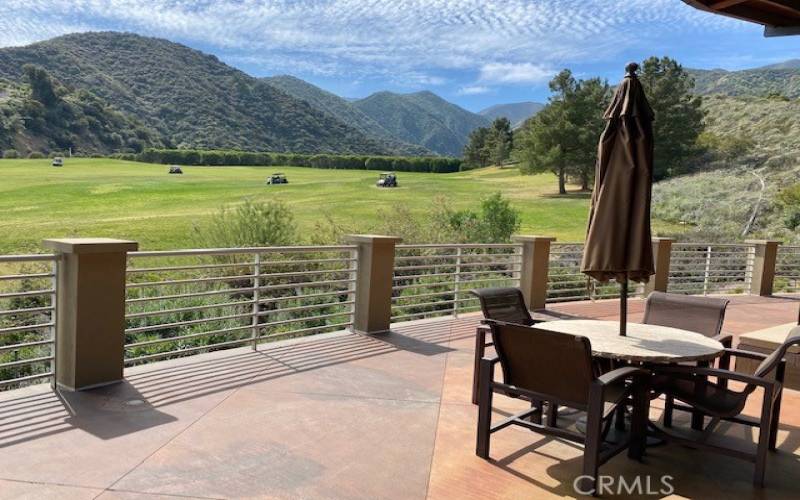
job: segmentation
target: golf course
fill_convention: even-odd
[[[191,247],[192,227],[203,224],[222,207],[240,203],[247,198],[256,201],[280,200],[290,208],[302,233],[309,234],[317,223],[329,217],[337,224],[360,231],[392,233],[390,215],[394,207],[403,207],[423,217],[437,196],[445,196],[454,209],[478,208],[481,198],[500,191],[522,215],[522,233],[552,235],[563,241],[583,240],[589,195],[576,192],[563,196],[557,195],[555,178],[551,174],[521,175],[513,168],[489,168],[449,174],[398,173],[398,188],[379,188],[374,185],[380,172],[360,170],[329,170],[295,167],[183,167],[183,175],[168,175],[169,166],[96,158],[66,158],[63,167],[52,167],[49,159],[0,159],[0,253],[42,252],[41,239],[56,237],[116,237],[139,241],[142,249],[170,249]],[[290,183],[269,186],[265,180],[275,172],[285,173]]]

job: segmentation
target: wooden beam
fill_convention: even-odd
[[[733,6],[744,2],[748,0],[721,0],[708,5],[709,8],[716,11],[724,10],[732,6]]]

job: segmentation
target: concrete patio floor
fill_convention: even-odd
[[[235,349],[128,369],[125,383],[81,393],[53,393],[45,384],[0,394],[0,498],[111,498],[134,499],[163,498],[521,498],[575,497],[571,481],[580,474],[581,448],[515,427],[494,435],[490,462],[474,456],[476,407],[470,403],[473,337],[478,315],[454,319],[440,319],[398,325],[391,334],[368,337],[341,332],[290,342],[262,345],[258,351]],[[786,390],[777,452],[769,455],[766,490],[752,488],[752,463],[669,445],[649,449],[643,464],[619,455],[600,470],[604,474],[660,478],[663,473],[674,477],[676,498],[800,498],[800,393]],[[767,298],[735,297],[727,315],[725,330],[737,334],[797,320],[797,297]],[[553,305],[552,314],[616,319],[617,301]],[[738,426],[722,426],[732,438],[752,442],[754,432]],[[519,402],[497,396],[498,417],[521,406]],[[641,318],[642,301],[630,302],[630,320]],[[750,414],[758,410],[757,398],[753,398]],[[658,402],[654,403],[653,418],[659,414]]]

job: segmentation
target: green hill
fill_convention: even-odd
[[[793,60],[758,68],[736,71],[729,71],[720,69],[704,70],[693,69],[689,71],[695,81],[695,91],[700,94],[720,94],[732,96],[766,96],[770,94],[778,94],[791,98],[800,98],[800,60]]]
[[[421,146],[400,141],[380,124],[362,112],[347,100],[301,79],[288,75],[282,75],[273,77],[263,78],[264,81],[288,94],[305,101],[317,109],[360,131],[366,136],[391,145],[398,154],[409,155],[428,155],[433,153]]]
[[[300,100],[221,62],[215,57],[169,41],[126,33],[103,32],[72,34],[27,46],[0,49],[0,77],[19,84],[23,81],[22,66],[29,63],[41,66],[66,86],[79,90],[88,90],[117,110],[138,119],[146,126],[158,132],[170,146],[183,147],[277,151],[389,154],[394,152],[392,146],[373,138]]]
[[[393,135],[404,141],[420,145],[439,154],[454,156],[461,156],[470,132],[479,127],[488,125],[491,121],[486,118],[459,107],[428,91],[407,94],[400,94],[389,92],[378,92],[366,98],[354,101],[352,105],[380,124]]]
[[[30,67],[29,72],[36,85],[0,81],[0,148],[11,155],[11,150],[23,155],[30,151],[64,152],[69,151],[86,155],[121,149],[139,151],[146,147],[162,147],[163,143],[158,133],[148,128],[129,116],[115,110],[100,98],[85,90],[66,89],[40,68]]]

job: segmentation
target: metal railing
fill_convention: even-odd
[[[620,297],[620,288],[614,281],[607,283],[599,283],[591,279],[580,271],[581,264],[584,247],[584,243],[553,243],[550,248],[547,299],[547,303],[587,300],[595,300],[615,298]],[[630,286],[629,297],[641,294],[641,286]]]
[[[668,291],[674,293],[705,295],[715,293],[726,293],[731,294],[744,293],[749,289],[755,255],[755,246],[747,244],[708,244],[704,243],[690,244],[673,244],[671,256]]]
[[[125,361],[127,365],[250,344],[255,349],[260,342],[351,328],[353,321],[354,287],[357,263],[355,246],[299,246],[229,249],[214,249],[129,253],[127,277]]]
[[[775,273],[775,279],[773,289],[774,293],[791,293],[800,292],[800,246],[785,246],[781,245],[778,249]]]
[[[473,288],[508,286],[518,286],[520,281],[521,245],[515,244],[431,244],[427,245],[396,245],[396,251],[392,298],[392,321],[404,321],[441,316],[456,316],[460,313],[470,312],[479,310],[478,300],[467,292]]]
[[[56,282],[59,262],[54,254],[39,255],[16,255],[0,256],[0,390],[18,387],[27,383],[53,377],[55,372]]]

